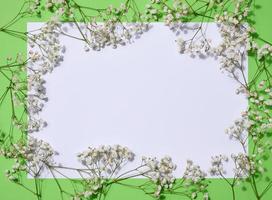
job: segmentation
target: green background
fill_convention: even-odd
[[[5,170],[11,167],[12,161],[0,157],[0,200],[28,200],[37,199],[31,193],[11,182],[7,180],[4,174]],[[255,27],[260,36],[270,42],[272,42],[272,0],[256,0],[256,3],[261,7],[255,10],[255,20],[256,22]],[[19,52],[26,52],[26,42],[22,40],[12,37],[4,33],[0,32],[0,66],[6,63],[6,57],[15,55]],[[118,185],[114,185],[109,193],[106,199],[115,200],[147,200],[152,198],[140,191]],[[17,14],[24,0],[0,0],[0,27],[8,22]],[[220,200],[228,200],[233,198],[229,187],[224,181],[217,179],[212,179],[208,189],[211,197],[211,199]],[[47,200],[51,200],[60,199],[60,194],[57,188],[55,181],[48,179],[43,182],[43,197]],[[0,128],[8,128],[10,124],[10,117],[6,114],[10,112],[9,106],[4,104],[5,105],[0,107]],[[78,2],[82,2],[94,5],[94,7],[100,7],[102,8],[110,4],[118,5],[122,0],[81,0]],[[32,21],[42,21],[46,20],[46,16],[41,19],[33,18],[23,19],[12,28],[21,31],[26,31],[26,23]],[[251,200],[255,199],[251,190],[242,191],[238,186],[236,190],[238,200]],[[252,58],[249,58],[249,78],[252,74],[254,63]],[[175,196],[173,195],[166,198],[170,200],[182,200],[183,196]],[[5,82],[6,81],[0,78],[0,91],[4,90],[6,86]],[[272,200],[272,191],[270,190],[263,200]],[[137,3],[142,9],[147,1],[143,0],[138,0]],[[61,178],[60,182],[68,188],[70,187],[67,181]],[[140,179],[128,180],[129,184],[133,182],[138,183],[144,181]],[[24,183],[31,185],[33,184],[33,180],[27,178]],[[258,183],[260,189],[266,183]],[[272,164],[269,164],[270,172],[272,172],[271,168]]]

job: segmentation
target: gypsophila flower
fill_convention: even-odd
[[[98,194],[102,192],[103,188],[103,185],[106,183],[105,180],[95,177],[96,178],[86,179],[84,181],[84,191],[80,192],[77,193],[75,197],[73,197],[74,200],[77,199],[88,198],[94,197]]]
[[[186,168],[184,174],[184,178],[187,179],[191,180],[193,183],[194,184],[195,184],[201,181],[206,178],[206,173],[200,169],[200,166],[196,165],[193,164],[193,161],[189,160],[187,160],[187,163]]]
[[[250,27],[243,26],[241,25],[237,26],[233,26],[232,24],[225,23],[220,23],[219,25],[218,23],[220,33],[222,38],[222,42],[220,43],[218,47],[214,48],[213,51],[214,52],[216,56],[220,58],[221,68],[223,70],[228,72],[234,76],[238,76],[237,75],[236,73],[240,73],[244,71],[244,62],[245,58],[244,54],[246,51],[246,46],[248,42],[249,38]]]
[[[23,141],[19,141],[19,142],[13,145],[11,149],[5,149],[3,154],[7,157],[12,157],[15,161],[15,163],[12,167],[12,169],[7,171],[6,175],[13,181],[18,180],[16,179],[22,171],[26,172],[33,177],[39,177],[43,171],[47,168],[47,166],[55,164],[53,157],[57,154],[56,153],[48,143],[37,139],[32,137],[28,137],[28,141],[27,142]]]
[[[270,55],[271,57],[272,53],[272,46],[268,44],[264,44],[262,47],[258,48],[257,53],[257,57],[259,60],[263,58],[268,55]]]
[[[94,51],[99,51],[104,48],[108,46],[111,46],[112,48],[116,48],[119,46],[123,46],[133,41],[133,39],[138,38],[145,32],[149,29],[149,25],[145,23],[136,23],[120,24],[120,23],[113,20],[110,20],[106,22],[102,24],[102,23],[91,22],[90,24],[83,24],[82,27],[85,33],[85,35],[84,39],[86,43],[85,46],[85,51],[89,51],[89,49],[96,50]]]
[[[246,87],[247,81],[245,77],[245,64],[247,47],[250,43],[250,33],[254,30],[247,25],[241,24],[228,20],[223,17],[223,19],[216,17],[219,32],[221,36],[221,40],[219,44],[213,44],[211,40],[205,36],[205,25],[202,24],[197,27],[193,27],[196,25],[189,25],[185,26],[179,25],[175,25],[179,28],[172,28],[178,36],[179,31],[195,30],[195,33],[192,39],[186,40],[179,36],[177,40],[176,40],[179,52],[182,54],[188,54],[193,57],[198,56],[202,58],[211,57],[218,58],[220,63],[220,69],[228,74],[239,82],[244,82],[243,87],[239,88],[238,93],[246,93],[247,88]]]
[[[248,117],[250,120],[252,125],[250,133],[255,141],[258,138],[262,137],[266,134],[268,134],[272,127],[272,121],[270,116],[271,110],[271,106],[272,96],[270,83],[262,80],[258,84],[258,89],[255,91],[251,91],[249,94],[249,101],[251,105],[248,112]]]
[[[143,157],[142,160],[143,164],[146,168],[145,171],[144,176],[148,178],[154,183],[156,184],[156,189],[154,193],[154,197],[159,197],[161,193],[164,189],[172,188],[173,184],[175,180],[173,173],[176,169],[176,165],[173,163],[171,158],[167,156],[158,161],[156,157],[152,158]]]
[[[244,111],[241,118],[234,121],[234,124],[227,129],[225,131],[226,134],[229,135],[230,139],[234,139],[239,141],[243,143],[244,143],[247,136],[248,131],[253,124],[253,122],[248,119],[248,113]]]
[[[29,95],[28,98],[28,112],[31,114],[36,114],[41,111],[42,111],[43,105],[44,107],[43,101],[40,100],[42,99],[35,97],[37,96],[31,95]]]
[[[45,6],[48,10],[49,9],[55,6],[63,6],[65,2],[65,0],[46,0]]]
[[[211,162],[211,169],[210,167],[209,172],[211,176],[221,176],[225,174],[226,174],[226,172],[224,168],[224,163],[227,162],[228,162],[228,160],[227,156],[223,155],[219,155],[217,156],[213,156]]]
[[[37,132],[41,130],[45,127],[47,126],[47,122],[45,122],[45,121],[41,119],[37,119],[33,117],[30,118],[29,116],[28,126],[28,130],[27,128],[28,133],[32,133]]]
[[[249,173],[251,173],[253,174],[255,170],[254,162],[251,162],[249,158],[246,154],[238,153],[240,154],[234,155],[236,154],[232,154],[231,157],[233,159],[235,166],[234,170],[234,175],[237,177],[245,177],[249,175]]]
[[[91,169],[92,176],[105,178],[110,177],[117,174],[120,170],[125,164],[134,160],[134,153],[127,148],[128,147],[123,147],[119,145],[110,146],[106,146],[104,145],[97,148],[93,148],[89,147],[89,149],[78,154],[78,159],[81,164],[86,166],[90,169]]]
[[[63,52],[64,47],[60,44],[58,31],[60,28],[59,16],[56,15],[41,28],[39,33],[29,35],[30,49],[28,53],[29,58],[28,69],[28,94],[27,101],[28,123],[28,132],[30,133],[37,132],[47,125],[47,124],[43,119],[39,119],[38,113],[42,111],[43,105],[48,99],[46,96],[46,92],[45,81],[43,77],[46,74],[52,72],[55,67],[58,66],[63,59]]]
[[[186,42],[182,39],[184,38],[180,37],[176,40],[179,50],[179,51],[182,55],[185,51],[186,49]]]

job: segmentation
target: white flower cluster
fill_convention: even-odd
[[[179,0],[174,0],[172,6],[168,5],[163,1],[159,0],[151,0],[151,4],[147,4],[145,8],[144,19],[148,21],[159,21],[159,20],[163,15],[163,20],[165,24],[166,25],[173,29],[177,28],[182,20],[182,17],[187,16],[189,13],[190,8],[189,8],[188,4]]]
[[[219,155],[217,156],[213,156],[211,162],[211,168],[209,170],[210,175],[213,176],[221,176],[225,174],[226,174],[226,172],[224,168],[224,163],[227,162],[228,162],[228,157],[224,155]]]
[[[245,56],[248,49],[250,45],[250,33],[255,32],[252,28],[242,23],[244,18],[248,15],[248,8],[243,8],[244,13],[241,14],[241,7],[246,7],[243,5],[243,1],[237,1],[235,6],[235,10],[231,13],[225,12],[221,15],[214,16],[217,23],[222,40],[218,45],[213,45],[211,40],[208,38],[206,38],[206,29],[209,24],[203,23],[197,28],[195,28],[195,32],[194,37],[188,40],[184,40],[181,36],[176,40],[178,48],[180,53],[185,54],[183,53],[189,54],[194,57],[195,56],[204,57],[214,57],[219,58],[220,64],[220,68],[224,71],[228,72],[232,77],[238,80],[241,75],[243,76],[243,82],[246,82],[244,74],[245,66],[244,68],[246,56]],[[192,28],[187,27],[183,27],[183,31],[192,30]],[[244,87],[238,90],[242,92],[246,92]],[[263,51],[267,53],[267,48]]]
[[[78,158],[79,162],[85,166],[87,166],[90,171],[91,175],[94,177],[108,178],[114,175],[116,175],[125,164],[134,160],[134,153],[127,148],[128,147],[123,147],[119,145],[110,146],[106,146],[104,145],[97,148],[93,148],[89,147],[89,149],[78,154]]]
[[[212,55],[213,52],[211,50],[211,40],[207,39],[201,39],[196,41],[196,42],[192,40],[186,41],[181,37],[179,37],[176,41],[178,48],[179,53],[184,54],[188,54],[192,57],[198,56],[202,58]]]
[[[194,165],[193,161],[189,160],[187,160],[187,163],[186,168],[184,174],[184,178],[187,179],[191,180],[193,183],[194,184],[195,184],[205,179],[206,175],[206,173],[200,169],[200,166],[196,165]]]
[[[258,139],[263,137],[266,133],[269,133],[272,127],[272,120],[270,116],[272,103],[272,90],[271,85],[269,81],[260,81],[258,85],[256,90],[248,92],[248,97],[251,104],[247,112],[242,113],[242,117],[234,122],[234,125],[233,125],[225,131],[230,137],[235,139],[239,141],[243,146],[245,152],[246,152],[248,135],[252,137],[256,145],[256,151],[250,159],[248,155],[240,153],[236,155],[233,154],[231,157],[235,164],[234,173],[236,177],[244,177],[257,172],[262,174],[265,170],[263,164],[262,159],[266,152],[271,150],[271,144],[257,143]]]
[[[156,184],[156,190],[154,193],[154,197],[159,197],[163,189],[173,188],[172,187],[175,180],[173,173],[176,169],[176,165],[173,163],[171,158],[167,156],[159,160],[156,158],[151,158],[143,157],[142,160],[143,164],[146,168],[144,173],[143,173],[145,177],[149,178],[152,182]]]
[[[53,157],[56,153],[53,149],[48,143],[38,139],[31,137],[29,137],[27,146],[18,149],[19,152],[24,156],[27,161],[27,165],[30,170],[30,174],[31,174],[36,177],[40,175],[42,170],[48,165],[53,165],[54,163]]]
[[[235,1],[234,10],[230,12],[225,11],[223,14],[215,16],[215,21],[217,22],[222,39],[221,44],[213,50],[216,56],[220,57],[221,69],[228,72],[236,79],[239,79],[239,75],[244,74],[244,66],[245,56],[249,47],[250,41],[250,33],[256,31],[247,24],[243,23],[243,21],[248,15],[249,10],[248,6],[246,2],[242,0]]]
[[[28,105],[27,107],[29,116],[28,127],[28,133],[36,132],[46,126],[46,122],[39,118],[38,114],[42,110],[44,102],[47,101],[45,83],[43,76],[48,73],[51,73],[56,66],[58,66],[63,59],[62,53],[64,48],[61,45],[59,39],[59,35],[56,30],[60,28],[60,24],[57,17],[53,17],[51,21],[47,22],[45,26],[41,28],[39,33],[35,34],[29,34],[29,39],[30,49],[28,55],[29,59],[28,70],[28,78],[27,76],[28,84],[28,94],[27,99]]]
[[[257,57],[259,60],[267,56],[272,56],[272,46],[268,44],[264,44],[262,47],[258,47],[257,43],[253,43],[252,46],[254,47],[251,47],[257,50]]]
[[[154,20],[157,21],[158,19],[158,15],[159,17],[160,10],[153,6],[149,4],[148,3],[145,7],[145,15],[144,17],[146,21],[150,21]]]
[[[215,15],[216,22],[217,20],[219,23],[224,22],[228,22],[233,24],[234,26],[242,23],[242,21],[246,19],[249,13],[250,8],[247,2],[243,0],[236,0],[235,2],[234,0],[233,10],[225,11],[224,10],[223,14],[217,15],[219,14]],[[219,3],[219,1],[222,3],[224,3],[224,1],[220,0],[217,0],[217,3]]]
[[[23,63],[22,66],[18,69],[13,71],[12,77],[11,79],[12,83],[11,88],[12,86],[12,97],[14,105],[15,106],[25,106],[25,98],[24,94],[27,89],[27,85],[26,82],[25,77],[22,77],[22,73],[25,73],[25,66]],[[18,64],[20,64],[19,62]]]
[[[103,188],[103,184],[105,183],[105,180],[95,177],[96,178],[89,179],[85,179],[84,182],[84,191],[77,193],[73,198],[73,200],[81,200],[83,198],[91,199],[94,196],[100,193]]]
[[[29,45],[30,43],[29,58],[30,58],[29,62],[34,71],[38,71],[43,74],[45,74],[49,72],[52,72],[55,67],[58,66],[63,59],[63,55],[62,54],[64,50],[64,47],[60,44],[59,37],[59,30],[61,27],[61,22],[59,21],[59,17],[60,16],[56,15],[52,17],[50,21],[49,21],[41,28],[39,33],[29,35]]]
[[[219,56],[221,67],[221,69],[228,72],[237,78],[239,74],[236,73],[241,73],[245,70],[244,67],[245,56],[247,51],[246,47],[249,42],[249,33],[252,29],[250,27],[242,26],[243,25],[234,26],[233,24],[223,23],[219,23],[218,25],[222,40],[218,47],[214,48],[213,51],[218,58]]]
[[[44,105],[42,102],[33,95],[29,95],[28,97],[28,101],[29,113],[37,114],[38,113],[43,109]]]
[[[178,51],[182,54],[188,54],[193,57],[198,56],[201,58],[213,57],[219,59],[220,65],[221,70],[228,73],[231,77],[243,84],[237,91],[237,93],[247,93],[245,86],[247,81],[245,74],[245,69],[247,46],[249,42],[249,35],[250,31],[252,31],[250,27],[240,25],[234,26],[233,24],[223,23],[218,23],[218,28],[221,36],[221,40],[219,44],[215,45],[209,38],[206,38],[205,31],[205,27],[209,25],[203,24],[195,28],[191,27],[186,27],[184,26],[182,31],[191,30],[196,31],[192,39],[186,40],[179,36],[176,41],[178,47]]]
[[[248,112],[248,117],[250,118],[253,128],[250,133],[253,137],[253,139],[258,139],[256,138],[261,137],[271,130],[272,126],[272,120],[270,116],[271,112],[272,102],[272,92],[271,83],[268,81],[260,81],[258,85],[258,87],[257,91],[253,91],[249,93],[249,101],[251,104],[250,108]]]
[[[239,141],[243,143],[245,142],[245,140],[247,137],[248,130],[249,130],[253,123],[248,118],[248,112],[243,112],[241,118],[234,121],[234,124],[225,130],[225,132],[228,136],[229,134],[230,139],[234,139]]]
[[[99,51],[107,46],[111,46],[112,48],[116,48],[120,45],[121,46],[123,46],[133,41],[133,39],[139,38],[143,33],[149,30],[149,25],[146,23],[132,23],[122,24],[113,20],[109,20],[104,23],[100,23],[92,22],[88,24],[81,25],[82,30],[85,34],[84,33],[85,47],[85,51],[89,51],[91,49],[97,51]]]
[[[250,160],[250,159],[246,154],[242,153],[238,153],[237,155],[233,154],[232,153],[231,157],[234,163],[234,169],[233,167],[234,176],[238,178],[241,178],[247,176],[251,173],[251,174],[255,173],[255,166],[254,162]],[[211,167],[209,170],[210,175],[213,176],[223,176],[227,173],[226,172],[224,168],[224,163],[228,162],[229,160],[226,156],[222,155],[218,155],[220,156],[216,156],[212,157],[211,166]]]
[[[38,132],[39,131],[45,127],[47,126],[47,122],[42,119],[32,118],[29,117],[28,125],[27,130],[28,128],[28,133]]]
[[[271,83],[268,81],[263,80],[258,84],[258,88],[262,94],[263,95],[259,95],[255,92],[256,93],[251,93],[250,97],[251,102],[254,103],[259,106],[267,106],[265,107],[270,108],[272,105],[272,90]]]
[[[46,8],[49,9],[53,7],[54,6],[63,6],[65,4],[65,0],[46,0],[45,5]]]
[[[40,1],[42,0],[33,0],[33,1],[29,3],[29,12],[31,13],[35,13],[38,9],[41,2]]]
[[[53,165],[54,161],[53,157],[56,153],[49,144],[41,140],[31,137],[29,137],[28,140],[27,144],[14,144],[14,150],[12,150],[12,153],[7,153],[10,154],[15,154],[11,156],[16,159],[15,160],[15,164],[12,169],[8,171],[9,178],[12,179],[13,175],[20,171],[25,171],[29,174],[34,177],[39,177],[44,169],[46,169],[48,165]]]
[[[245,177],[249,175],[251,173],[252,175],[255,171],[254,162],[251,162],[249,158],[246,154],[238,153],[240,154],[234,155],[236,154],[232,154],[231,157],[233,160],[235,165],[234,172],[235,177]]]
[[[194,164],[193,161],[189,160],[187,160],[187,163],[183,177],[183,179],[182,183],[186,190],[187,191],[188,191],[192,199],[197,199],[198,195],[198,193],[204,193],[203,198],[204,199],[209,199],[209,198],[207,191],[206,192],[207,184],[205,181],[205,179],[207,175],[205,172],[200,169],[200,166]]]

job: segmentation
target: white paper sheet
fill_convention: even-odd
[[[120,144],[129,148],[135,152],[137,156],[134,162],[126,166],[126,169],[132,169],[138,165],[142,155],[161,157],[165,155],[170,155],[178,166],[175,175],[181,177],[187,159],[191,159],[205,170],[209,169],[211,156],[221,154],[228,155],[242,151],[241,145],[229,140],[224,132],[247,106],[247,101],[243,96],[234,94],[238,84],[220,71],[219,66],[219,61],[211,58],[201,59],[179,54],[175,43],[176,37],[168,28],[161,23],[154,23],[153,28],[132,44],[116,49],[106,48],[99,52],[91,51],[85,53],[82,42],[66,37],[61,37],[61,41],[66,47],[66,52],[62,64],[46,77],[46,87],[49,100],[40,116],[49,123],[46,128],[35,136],[49,142],[59,153],[55,160],[64,165],[74,167],[81,167],[75,155],[91,146],[95,147],[105,144]],[[207,30],[207,36],[217,42],[221,40],[215,23],[210,23]],[[28,23],[28,31],[41,27],[42,23]],[[189,32],[183,36],[188,39],[193,34]],[[69,172],[64,173],[75,178],[77,175]],[[70,29],[70,33],[77,34],[76,30]],[[230,163],[228,167],[230,172],[232,167]],[[230,178],[232,173],[227,173]]]

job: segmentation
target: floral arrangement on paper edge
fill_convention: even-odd
[[[150,0],[143,9],[138,6],[136,0],[127,0],[118,7],[110,6],[103,8],[98,8],[82,5],[73,0],[25,0],[18,14],[9,22],[0,28],[0,33],[9,35],[14,38],[18,38],[29,42],[28,57],[21,53],[8,57],[5,64],[0,66],[0,73],[1,79],[5,79],[6,85],[0,95],[0,106],[10,105],[9,111],[10,125],[8,130],[0,129],[0,156],[14,161],[14,165],[5,172],[8,179],[31,193],[39,200],[44,199],[43,195],[41,173],[45,170],[50,172],[60,193],[59,199],[81,200],[86,199],[106,199],[113,183],[139,190],[155,199],[164,199],[171,195],[181,196],[178,199],[213,199],[209,189],[209,181],[207,175],[218,177],[227,184],[233,200],[240,199],[237,193],[238,188],[247,192],[251,192],[256,200],[266,199],[272,186],[271,171],[267,166],[271,166],[271,144],[269,137],[272,131],[272,120],[271,116],[272,96],[271,76],[272,44],[264,39],[255,31],[253,22],[254,10],[257,6],[253,0],[197,0],[193,1],[181,0]],[[234,154],[229,158],[224,155],[216,155],[211,158],[211,168],[206,172],[189,159],[184,173],[179,179],[173,176],[176,166],[169,157],[158,158],[154,157],[143,157],[141,165],[134,169],[121,173],[119,172],[128,162],[132,162],[135,154],[129,149],[120,145],[110,146],[90,147],[86,150],[78,154],[78,161],[82,164],[82,168],[74,168],[70,166],[62,166],[54,161],[55,151],[47,142],[35,138],[35,133],[46,127],[47,123],[39,117],[45,103],[49,100],[46,95],[46,83],[43,77],[52,72],[65,58],[65,47],[61,43],[58,37],[63,36],[78,40],[86,51],[101,51],[105,48],[119,48],[139,39],[147,31],[152,28],[151,22],[163,22],[176,36],[177,50],[182,54],[188,54],[194,57],[202,56],[220,59],[220,70],[240,84],[236,95],[243,95],[249,100],[249,106],[233,124],[225,132],[230,139],[242,145],[244,151],[238,154]],[[46,13],[51,13],[51,17],[42,28],[33,33],[12,29],[13,25],[28,17],[42,17]],[[206,25],[211,21],[217,23],[222,40],[217,46],[213,45],[211,40],[205,36]],[[245,74],[245,64],[246,54],[255,60],[254,74],[248,81]],[[69,21],[78,29],[80,36],[70,35],[62,21]],[[230,179],[225,177],[226,172],[224,166],[226,162],[233,162],[235,167],[233,171],[234,177]],[[71,170],[80,175],[81,179],[73,179],[62,174],[61,169]],[[187,30],[194,30],[194,36],[189,40],[185,40],[177,33]],[[129,184],[125,181],[135,177],[144,177],[145,181],[141,185]],[[62,177],[71,183],[72,189],[66,189],[57,177]],[[27,174],[34,178],[33,187],[25,183],[23,178]],[[192,25],[184,24],[193,21],[200,22]]]

